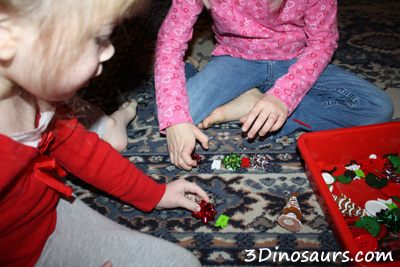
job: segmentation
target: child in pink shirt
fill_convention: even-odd
[[[190,156],[197,139],[206,150],[208,146],[208,137],[200,130],[222,122],[240,120],[243,124],[242,129],[251,138],[257,134],[261,136],[272,133],[274,137],[288,134],[298,129],[310,129],[292,120],[295,118],[312,126],[313,131],[384,122],[392,119],[393,105],[391,100],[383,91],[366,81],[339,68],[329,64],[337,46],[338,32],[336,18],[337,0],[275,0],[271,1],[251,0],[174,0],[170,9],[159,31],[156,51],[155,78],[157,107],[160,131],[166,134],[171,161],[175,165],[188,171],[197,164]],[[186,64],[186,71],[191,75],[185,75],[185,64],[183,60],[193,31],[193,26],[205,5],[212,16],[216,42],[211,61],[199,72],[193,71],[193,66]]]

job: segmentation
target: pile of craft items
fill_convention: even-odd
[[[366,253],[370,251],[391,252],[394,260],[400,260],[400,158],[397,153],[380,156],[372,154],[366,159],[358,161],[353,160],[344,166],[345,171],[342,173],[338,173],[338,167],[331,170],[321,170],[322,177],[328,186],[333,198],[344,217],[347,224],[360,250]],[[374,195],[367,192],[360,192],[359,183],[353,182],[356,180],[363,182],[373,190],[380,190],[382,198],[363,200],[357,198],[373,197]],[[354,194],[348,193],[348,195],[340,192],[337,188],[345,188],[351,188]],[[324,163],[320,163],[320,168],[323,168]],[[352,182],[357,185],[352,186]]]

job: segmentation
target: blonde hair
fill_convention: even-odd
[[[88,34],[94,32],[92,31],[105,23],[116,24],[123,20],[131,17],[141,11],[147,6],[148,0],[0,0],[0,11],[9,14],[11,18],[22,25],[34,25],[38,30],[38,36],[35,36],[36,40],[35,52],[42,56],[43,61],[35,64],[34,68],[39,68],[43,75],[43,79],[48,81],[55,78],[54,75],[59,75],[61,70],[58,66],[61,62],[64,67],[79,56],[79,51],[75,48],[80,44],[89,38]]]
[[[97,24],[105,19],[112,20],[117,22],[132,16],[143,8],[149,0],[60,0],[0,0],[0,10],[4,11],[15,17],[33,23],[39,24],[43,31],[50,31],[62,22],[67,23],[71,22],[69,15],[74,14],[74,19],[79,19],[79,23],[78,34],[85,34],[85,30],[93,24]]]
[[[272,10],[270,11],[275,11],[279,10],[279,9],[282,5],[285,0],[269,0],[268,5],[268,7]],[[204,6],[208,9],[210,9],[211,6],[210,2],[214,0],[203,0]]]

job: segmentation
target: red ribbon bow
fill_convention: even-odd
[[[191,158],[197,162],[197,164],[201,164],[202,162],[202,160],[199,154],[192,152],[191,154]]]
[[[202,219],[203,223],[203,224],[207,224],[209,220],[212,221],[216,220],[215,219],[215,214],[216,216],[217,212],[212,204],[208,203],[203,200],[200,204],[201,209],[200,212],[192,212],[192,216],[198,219]]]
[[[241,166],[242,167],[250,167],[250,158],[242,158],[242,162],[243,162]]]
[[[37,160],[34,164],[34,173],[37,179],[44,183],[53,189],[69,197],[72,195],[73,189],[64,184],[58,180],[57,181],[56,175],[59,177],[64,177],[67,173],[58,165],[54,159],[42,154]]]
[[[57,191],[69,197],[72,195],[73,189],[64,184],[57,179],[57,177],[63,177],[68,174],[59,166],[54,158],[50,158],[49,156],[42,154],[48,147],[54,138],[53,132],[50,132],[45,134],[39,146],[40,147],[39,152],[40,154],[33,166],[33,171],[36,178],[48,186]]]

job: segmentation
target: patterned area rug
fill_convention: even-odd
[[[105,74],[81,92],[83,98],[102,107],[107,112],[114,110],[124,100],[134,98],[139,102],[138,115],[128,127],[129,142],[127,150],[122,154],[155,180],[163,183],[182,178],[195,182],[207,191],[214,204],[219,215],[229,216],[229,222],[225,228],[216,227],[213,221],[204,226],[201,221],[192,217],[189,211],[178,209],[143,213],[71,177],[71,184],[79,197],[90,206],[111,219],[130,228],[171,241],[192,251],[205,266],[221,265],[225,266],[278,265],[289,266],[307,263],[287,260],[278,261],[273,255],[266,261],[258,262],[258,258],[251,262],[246,262],[251,258],[245,250],[266,248],[271,252],[288,253],[309,251],[320,257],[325,253],[339,252],[339,248],[304,172],[300,155],[296,148],[297,139],[303,133],[299,132],[278,139],[250,140],[243,138],[239,123],[228,123],[206,130],[210,140],[210,150],[204,151],[199,147],[195,150],[202,157],[203,163],[190,172],[179,170],[170,163],[165,138],[159,134],[154,112],[154,85],[152,71],[154,45],[158,29],[170,5],[170,1],[160,0],[152,2],[148,11],[142,16],[126,23],[115,31],[114,40],[117,51],[115,58],[105,65]],[[396,11],[400,8],[398,0],[365,1],[339,1],[339,26],[341,37],[339,47],[333,62],[338,65],[367,79],[383,89],[400,87],[400,20]],[[245,157],[262,154],[270,158],[270,166],[265,170],[241,168],[235,171],[210,169],[213,161],[233,152]],[[213,42],[208,15],[204,12],[196,25],[196,32],[190,53],[199,59],[203,66],[208,61]],[[292,192],[296,192],[303,216],[301,230],[297,233],[290,232],[278,225],[277,221]],[[308,264],[315,266],[341,266],[341,260],[323,262],[314,260]]]

